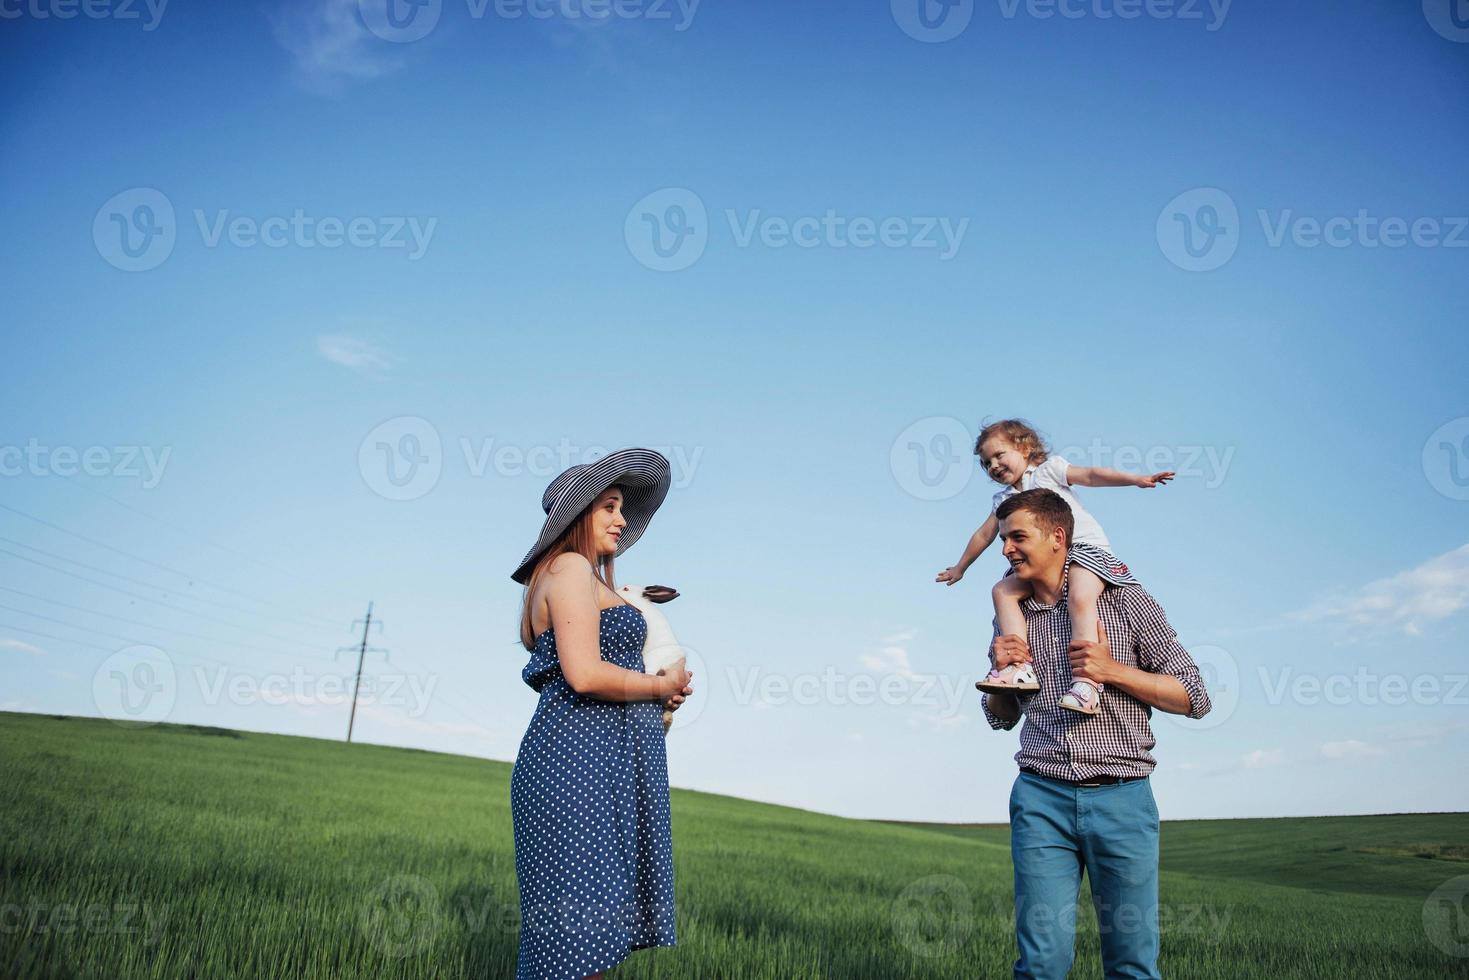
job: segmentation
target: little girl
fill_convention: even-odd
[[[1176,475],[1170,470],[1144,477],[1108,468],[1071,466],[1063,457],[1050,456],[1037,430],[1021,419],[1007,419],[985,426],[976,442],[975,452],[988,475],[1006,488],[993,495],[991,514],[972,536],[958,563],[937,574],[936,581],[952,585],[996,538],[999,526],[994,511],[1009,496],[1038,487],[1050,489],[1067,501],[1074,515],[1074,529],[1068,556],[1068,606],[1072,638],[1098,636],[1096,602],[1106,584],[1137,584],[1125,565],[1115,557],[1101,525],[1084,509],[1069,488],[1073,486],[1153,488],[1170,480]],[[1008,572],[992,589],[999,635],[1026,635],[1026,623],[1019,603],[1031,594],[1029,586]],[[984,691],[1034,691],[1040,689],[1032,666],[1026,662],[991,671],[977,686]],[[1100,685],[1076,679],[1060,701],[1062,707],[1092,716],[1099,711]]]

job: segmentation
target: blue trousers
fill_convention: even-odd
[[[1077,905],[1083,869],[1090,880],[1106,977],[1158,980],[1158,812],[1148,779],[1095,787],[1079,787],[1021,771],[1014,784],[1009,803],[1019,957],[1013,970],[1016,980],[1063,980],[1073,964]]]

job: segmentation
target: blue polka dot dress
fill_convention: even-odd
[[[605,702],[574,693],[560,670],[553,631],[539,634],[522,678],[541,696],[520,747],[511,780],[511,801],[521,912],[517,980],[576,980],[617,965],[634,949],[675,945],[674,897],[668,780],[661,702]],[[600,611],[601,659],[630,670],[642,671],[646,623],[637,608],[623,603]]]

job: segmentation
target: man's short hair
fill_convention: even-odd
[[[1065,533],[1064,545],[1070,546],[1074,532],[1074,516],[1068,503],[1054,491],[1044,488],[1035,488],[1007,497],[996,510],[996,520],[1003,520],[1018,511],[1024,511],[1032,515],[1034,521],[1042,533],[1049,535],[1059,526]]]

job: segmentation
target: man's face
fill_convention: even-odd
[[[1059,567],[1065,560],[1066,551],[1061,540],[1064,533],[1059,527],[1047,534],[1038,526],[1034,515],[1026,510],[1017,510],[999,522],[998,535],[1003,543],[1002,554],[1010,563],[1017,577],[1026,581],[1044,578]]]

